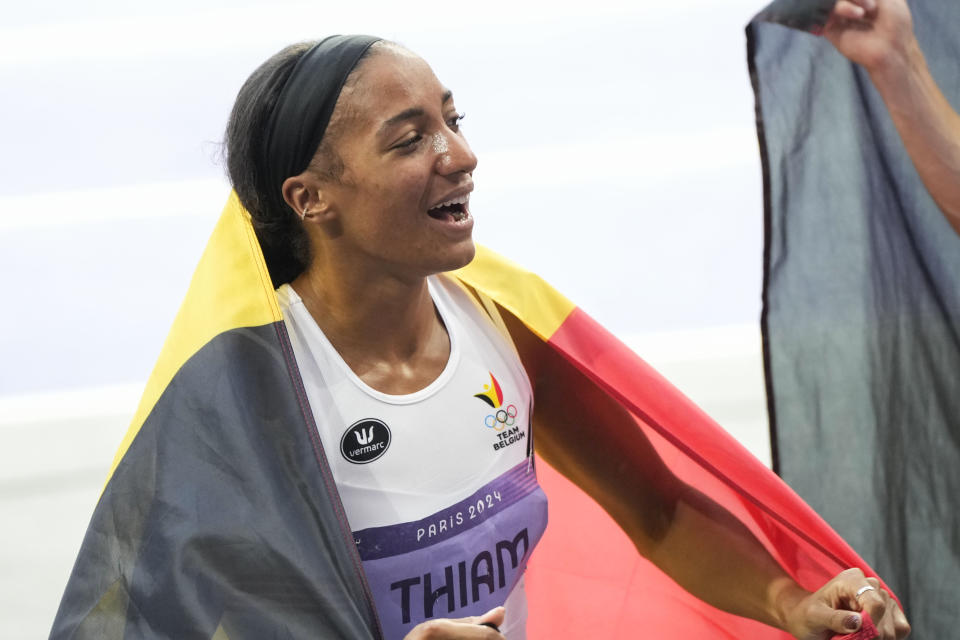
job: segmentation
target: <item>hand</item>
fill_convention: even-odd
[[[888,65],[906,59],[917,45],[913,32],[912,19],[906,0],[838,0],[822,34],[847,58],[863,66],[871,73]]]
[[[875,578],[867,578],[860,569],[847,569],[831,580],[815,593],[804,596],[787,605],[786,609],[787,630],[799,640],[828,640],[836,634],[844,635],[857,631],[861,625],[860,612],[866,609],[877,628],[880,640],[900,640],[910,634],[910,626],[900,608]],[[868,585],[874,588],[856,596],[857,591]]]
[[[504,623],[505,611],[503,607],[498,607],[480,616],[474,616],[457,619],[435,619],[424,622],[416,626],[405,636],[404,640],[504,640],[504,636],[492,628],[482,625],[486,623],[492,623],[498,627]]]

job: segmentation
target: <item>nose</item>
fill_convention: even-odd
[[[471,175],[477,165],[477,159],[466,140],[461,134],[447,131],[442,133],[438,132],[434,134],[433,147],[437,155],[437,172],[443,175],[449,175],[462,172]]]

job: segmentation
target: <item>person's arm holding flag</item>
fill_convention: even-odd
[[[875,578],[866,577],[860,569],[846,569],[811,593],[796,583],[739,520],[712,499],[673,474],[624,408],[508,313],[503,315],[534,387],[537,409],[533,416],[537,451],[544,459],[598,502],[626,533],[639,552],[691,594],[721,610],[762,622],[804,640],[825,640],[861,629],[863,613],[869,613],[877,628],[880,640],[903,640],[911,629],[899,606]]]
[[[885,102],[907,150],[925,186],[954,229],[960,234],[960,117],[942,93],[931,74],[914,33],[910,11],[905,0],[839,0],[824,30],[824,36],[845,56],[865,69]]]

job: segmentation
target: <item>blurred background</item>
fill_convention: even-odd
[[[235,94],[251,70],[286,44],[336,33],[371,33],[398,41],[424,56],[467,114],[463,129],[480,160],[472,202],[476,239],[541,274],[669,377],[764,461],[769,462],[759,325],[762,266],[762,185],[743,28],[762,2],[689,0],[443,3],[415,1],[314,3],[169,0],[161,5],[115,1],[52,2],[5,6],[0,38],[0,278],[4,295],[0,327],[0,638],[45,638],[106,473],[227,193],[219,143]]]

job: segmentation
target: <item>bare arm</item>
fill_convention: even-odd
[[[595,499],[616,521],[633,542],[638,550],[689,592],[722,610],[761,621],[809,640],[830,637],[827,629],[847,634],[859,626],[859,618],[840,604],[866,582],[861,572],[843,573],[815,594],[810,594],[793,581],[755,538],[735,517],[704,495],[679,480],[666,467],[629,412],[512,317],[503,314],[534,385],[536,405],[535,422],[537,452]],[[861,597],[875,619],[881,619],[886,608],[885,593],[878,593],[875,599]],[[900,635],[893,629],[893,606],[886,639],[903,638],[909,628],[903,618]]]
[[[886,104],[906,148],[925,186],[954,229],[960,234],[960,117],[947,100],[932,77],[913,32],[912,19],[905,0],[839,0],[824,34],[842,54],[865,68]]]

